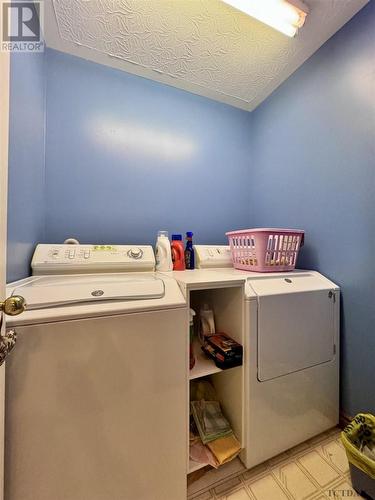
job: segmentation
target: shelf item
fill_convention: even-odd
[[[188,472],[189,474],[209,465],[210,464],[196,462],[190,459],[189,460],[189,470]]]
[[[190,405],[193,418],[203,444],[205,444],[222,437],[227,436],[233,433],[230,425],[228,421],[224,416],[221,409],[219,401],[209,401],[201,400],[199,401],[191,401]]]
[[[205,337],[205,342],[202,349],[207,356],[208,357],[213,360],[216,366],[222,369],[227,369],[242,365],[243,355],[243,347],[237,342],[226,334],[224,333],[216,333],[213,335]]]
[[[215,363],[204,354],[201,349],[201,346],[198,340],[194,340],[194,355],[196,360],[195,362],[195,366],[190,370],[189,375],[189,379],[191,380],[202,377],[223,371],[215,365]]]
[[[232,460],[238,456],[241,450],[241,445],[235,436],[232,431],[231,434],[207,443],[207,446],[215,458],[216,462],[220,466]]]
[[[195,364],[193,368],[189,372],[189,379],[192,380],[225,371],[231,370],[235,368],[243,366],[241,365],[225,368],[224,370],[216,366],[215,362],[211,359],[202,351],[201,346],[198,340],[194,340],[194,348]]]

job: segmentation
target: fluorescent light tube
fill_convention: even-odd
[[[294,37],[299,28],[303,26],[308,10],[307,6],[298,0],[222,0],[226,3],[252,17],[268,25],[290,37]]]

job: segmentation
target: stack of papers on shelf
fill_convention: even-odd
[[[233,432],[228,421],[226,419],[222,414],[219,402],[215,401],[206,401],[203,400],[199,401],[191,401],[191,408],[193,416],[195,422],[201,439],[204,444],[206,444],[219,438],[231,435]]]

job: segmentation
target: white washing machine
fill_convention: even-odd
[[[153,273],[154,257],[151,247],[51,245],[37,247],[33,262],[34,273],[64,273],[47,276],[34,276],[9,285],[7,294],[24,296],[28,308],[22,315],[9,319],[7,327],[16,329],[18,342],[6,362],[6,445],[5,498],[11,500],[184,500],[186,496],[186,446],[185,429],[186,407],[186,333],[187,309],[185,300],[175,280]],[[93,273],[99,270],[107,273],[70,275],[73,271]],[[131,269],[146,271],[140,273],[118,272]]]

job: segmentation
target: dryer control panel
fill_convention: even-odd
[[[203,269],[210,268],[214,268],[233,267],[231,256],[230,247],[227,245],[193,245],[196,253],[197,267]]]
[[[34,253],[31,264],[33,275],[62,274],[96,273],[109,272],[152,271],[155,269],[155,259],[152,247],[148,245],[94,245],[72,244],[38,244]]]

